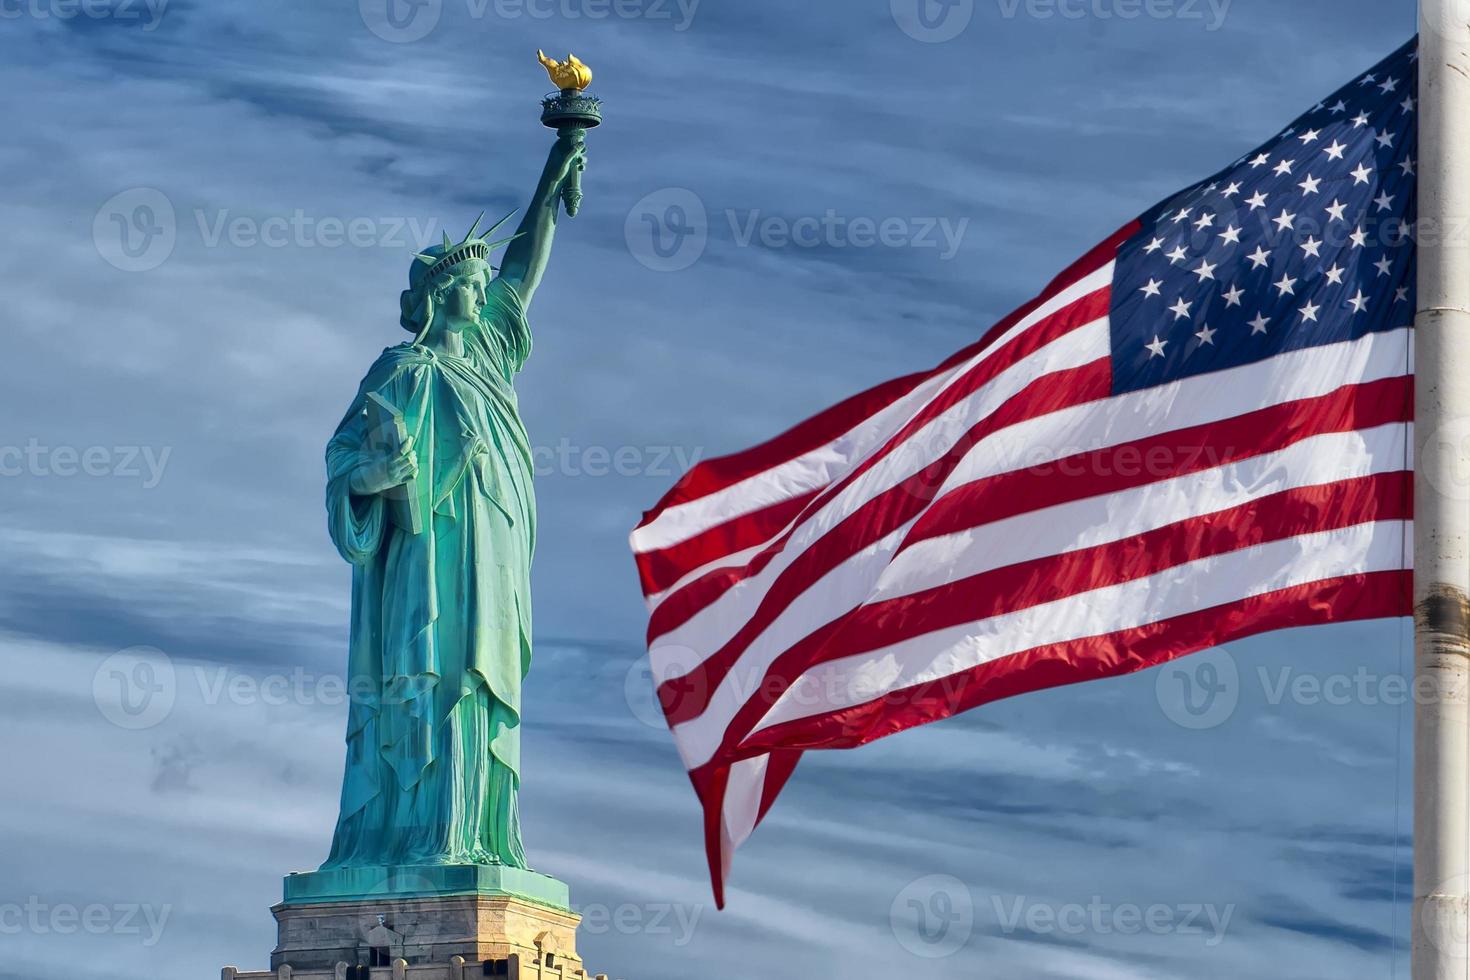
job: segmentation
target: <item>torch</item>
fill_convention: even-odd
[[[554,60],[538,49],[538,58],[560,91],[545,98],[542,104],[542,123],[557,131],[559,137],[568,137],[578,146],[585,145],[585,131],[601,124],[601,99],[584,94],[592,79],[592,70],[571,53],[565,62]],[[562,201],[569,217],[575,217],[580,209],[583,196],[581,188],[581,168],[568,174],[562,190]]]

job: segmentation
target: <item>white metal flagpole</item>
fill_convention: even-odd
[[[1416,399],[1414,565],[1415,638],[1414,897],[1411,949],[1413,980],[1465,980],[1470,971],[1470,808],[1467,804],[1470,726],[1466,692],[1470,687],[1470,471],[1470,250],[1465,223],[1470,217],[1470,0],[1423,0],[1420,7],[1418,308],[1415,333]]]

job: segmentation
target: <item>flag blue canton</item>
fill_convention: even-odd
[[[1287,351],[1334,343],[1412,324],[1415,308],[1415,250],[1411,237],[1416,220],[1417,108],[1417,42],[1411,42],[1302,116],[1281,134],[1226,169],[1155,207],[1140,218],[1141,229],[1118,250],[1109,317],[1114,394],[1259,361]]]

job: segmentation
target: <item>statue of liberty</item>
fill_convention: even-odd
[[[353,568],[346,767],[333,846],[322,871],[408,866],[483,865],[526,868],[519,821],[521,686],[531,661],[530,567],[536,532],[531,453],[512,382],[532,350],[526,312],[545,271],[557,222],[559,196],[585,165],[583,141],[565,131],[555,142],[532,201],[514,237],[498,242],[477,234],[478,220],[462,242],[444,241],[415,257],[401,302],[401,323],[413,340],[386,349],[369,370],[326,451],[329,530],[337,549]],[[498,276],[489,263],[494,248],[508,243]]]

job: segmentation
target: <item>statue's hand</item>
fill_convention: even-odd
[[[351,491],[361,496],[371,496],[399,486],[416,477],[418,468],[416,455],[413,449],[413,440],[411,436],[402,444],[397,453],[366,454],[364,459],[350,477]]]
[[[587,156],[585,143],[570,137],[559,137],[553,145],[548,162],[548,173],[553,187],[559,187],[572,172],[585,170]]]

